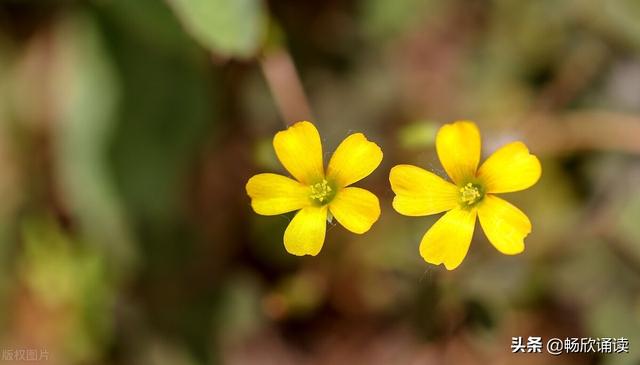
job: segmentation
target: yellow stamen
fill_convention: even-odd
[[[471,183],[467,183],[464,187],[460,188],[461,197],[461,201],[465,204],[469,206],[474,204],[480,200],[482,196],[477,186],[475,186]]]
[[[310,198],[316,202],[321,204],[325,204],[329,202],[333,197],[335,193],[329,184],[327,180],[323,179],[322,181],[317,183],[310,186],[311,192]]]

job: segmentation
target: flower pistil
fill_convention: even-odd
[[[335,195],[335,189],[332,188],[330,183],[325,179],[323,179],[319,182],[311,185],[310,188],[311,191],[310,198],[314,203],[321,205],[327,204],[332,200]]]
[[[460,195],[460,199],[462,203],[463,207],[468,207],[472,206],[481,201],[484,196],[482,186],[470,182],[465,185],[459,189]]]

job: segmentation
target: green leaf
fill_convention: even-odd
[[[263,41],[266,28],[266,22],[265,10],[261,0],[167,0],[189,33],[199,42],[207,48],[214,52],[225,56],[246,58],[254,55]]]
[[[185,201],[190,193],[193,173],[197,168],[203,145],[215,138],[215,130],[221,111],[220,106],[218,69],[210,65],[209,55],[188,38],[178,42],[184,32],[176,22],[176,26],[165,20],[157,24],[145,17],[137,18],[136,28],[132,28],[128,18],[144,5],[149,12],[164,14],[162,9],[169,10],[165,3],[152,0],[129,1],[117,0],[104,5],[103,30],[109,37],[109,50],[118,69],[121,91],[114,128],[109,140],[109,162],[114,179],[139,244],[141,256],[145,258],[149,272],[163,274],[171,270],[181,271],[196,242],[188,226],[192,224],[185,208]],[[177,41],[159,42],[148,35],[156,29],[161,28],[163,23],[166,37]]]
[[[93,17],[83,13],[74,13],[58,22],[54,32],[57,58],[52,73],[55,77],[52,98],[57,101],[57,122],[53,131],[56,172],[59,180],[59,188],[72,215],[77,219],[83,234],[90,241],[98,244],[121,265],[133,264],[136,254],[125,212],[108,165],[108,149],[117,117],[116,112],[120,97],[120,86],[116,70],[98,25]]]
[[[434,146],[436,133],[437,133],[438,125],[432,121],[424,120],[418,120],[420,121],[413,122],[401,128],[398,133],[398,138],[401,146],[407,148],[425,148]]]

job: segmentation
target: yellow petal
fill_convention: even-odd
[[[502,147],[492,154],[481,166],[478,171],[478,176],[483,182],[488,193],[505,193],[523,190],[535,184],[539,179],[541,175],[541,164],[535,155],[530,154],[528,148],[521,142],[517,141],[508,144]]]
[[[393,206],[395,210],[401,214],[409,216],[421,216],[439,213],[453,208],[457,206],[459,193],[457,187],[451,183],[432,173],[418,167],[411,165],[397,165],[391,169],[389,178],[392,189],[396,195],[393,201]]]
[[[372,173],[378,166],[383,158],[383,154],[379,146],[373,142],[368,141],[366,137],[361,133],[355,133],[343,140],[334,153],[329,163],[327,171],[327,177],[335,182],[338,188],[344,187],[362,179]]]
[[[468,251],[472,238],[475,225],[476,213],[476,209],[470,209],[454,208],[441,217],[425,234],[420,245],[420,252],[425,261],[436,265],[443,264],[449,270],[455,269],[462,262]]]
[[[492,195],[486,195],[480,204],[478,210],[478,214],[481,225],[489,241],[502,253],[508,255],[512,255],[520,253],[524,250],[524,238],[531,232],[531,224],[527,216],[515,206],[502,199]]]
[[[268,173],[264,173],[256,175],[249,179],[246,185],[247,194],[251,197],[251,205],[255,212],[262,215],[276,215],[300,209],[311,204],[309,198],[310,188],[290,178],[280,175]]]
[[[320,181],[324,176],[322,150],[321,141],[318,131],[312,123],[306,121],[302,121],[294,124],[284,131],[279,132],[274,136],[273,144],[276,154],[283,165],[298,181],[307,185]]]
[[[316,256],[320,251],[324,242],[326,230],[327,206],[314,206],[312,205],[304,208],[297,213],[288,226],[284,235],[284,242],[286,250],[290,253],[297,256],[308,255]]]
[[[480,159],[481,147],[480,133],[475,123],[468,121],[459,121],[451,124],[445,124],[439,130],[436,137],[436,147],[439,158],[446,172],[455,183],[460,184],[465,183],[467,179],[474,176]]]
[[[352,232],[359,234],[366,233],[378,219],[380,215],[380,205],[377,197],[367,190],[355,187],[348,187],[340,190],[329,205],[330,211],[337,221],[347,229]]]

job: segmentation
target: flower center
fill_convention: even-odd
[[[327,204],[331,200],[332,200],[335,195],[335,190],[332,188],[327,180],[323,179],[323,180],[310,186],[311,191],[310,198],[313,201],[321,205]]]
[[[469,206],[473,205],[482,199],[484,195],[480,186],[470,182],[466,184],[466,185],[459,189],[461,201],[464,206]]]

